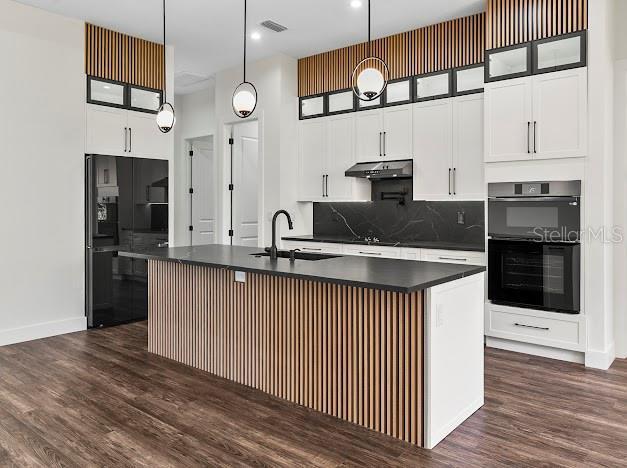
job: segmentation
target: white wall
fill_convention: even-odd
[[[84,164],[85,113],[84,24],[80,21],[62,17],[7,0],[0,0],[0,56],[2,60],[0,84],[0,196],[4,223],[0,232],[2,251],[0,274],[0,345],[83,329],[86,325],[84,302]]]
[[[596,0],[589,5],[588,57],[589,83],[589,155],[586,159],[586,175],[584,183],[584,199],[586,218],[586,225],[596,229],[604,228],[610,231],[613,225],[614,205],[613,177],[614,91],[613,83],[614,73],[614,45],[613,24],[615,0]],[[586,355],[586,365],[591,367],[606,368],[610,366],[615,356],[614,325],[614,283],[613,258],[615,246],[608,242],[588,236],[584,256],[586,268],[585,289],[585,309],[588,316],[588,345]]]
[[[215,115],[215,85],[213,81],[208,88],[188,94],[176,95],[174,103],[177,117],[177,122],[174,130],[174,158],[175,198],[176,210],[174,214],[174,246],[190,245],[190,237],[188,228],[190,221],[189,196],[190,178],[187,140],[215,134],[216,130]]]
[[[291,234],[310,233],[312,221],[311,204],[301,204],[296,202],[297,182],[297,117],[298,107],[297,84],[297,60],[283,55],[278,55],[247,65],[248,80],[256,86],[258,93],[258,106],[250,119],[257,119],[259,123],[260,166],[261,184],[260,243],[268,246],[270,242],[271,224],[272,214],[279,209],[287,209],[292,215],[295,227]],[[224,126],[241,120],[233,114],[231,102],[233,91],[242,78],[242,71],[240,67],[216,74],[216,153],[221,174],[227,176],[228,152],[227,137]],[[222,235],[222,241],[227,242],[225,221],[228,210],[228,192],[223,189],[220,193],[220,213],[218,225]],[[285,234],[287,230],[286,222],[282,218],[279,225],[281,234]]]

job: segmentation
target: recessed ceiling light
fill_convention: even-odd
[[[350,4],[352,8],[360,8],[362,5],[362,1],[360,0],[352,0]]]
[[[256,32],[251,33],[251,39],[256,41],[261,39],[261,34],[259,32],[255,31]]]

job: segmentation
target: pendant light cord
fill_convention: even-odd
[[[167,102],[167,88],[166,83],[167,79],[166,66],[166,0],[163,0],[163,90],[164,94],[163,99],[164,103]]]
[[[371,56],[371,5],[371,0],[368,0],[368,56]]]
[[[244,54],[243,75],[243,82],[246,82],[246,64],[247,42],[247,0],[244,0]]]

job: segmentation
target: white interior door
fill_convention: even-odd
[[[368,162],[380,160],[383,155],[383,144],[382,140],[383,130],[383,109],[374,109],[376,110],[361,111],[356,113],[355,118],[356,157],[357,162]]]
[[[502,161],[525,160],[532,158],[531,148],[532,140],[531,133],[532,119],[532,77],[526,77],[485,84],[485,162]]]
[[[455,98],[453,102],[453,191],[455,196],[464,199],[483,199],[485,194],[484,171],[484,163],[483,159],[484,149],[484,95],[480,93]]]
[[[259,164],[258,137],[258,125],[256,121],[237,124],[233,126],[234,145],[233,150],[233,172],[232,177],[234,186],[232,210],[233,220],[233,245],[257,247],[259,242],[258,196]]]
[[[205,139],[197,140],[192,143],[193,156],[192,161],[191,177],[193,190],[191,215],[193,228],[192,234],[192,245],[203,245],[216,243],[218,182],[216,162],[213,147],[213,137],[208,137]]]
[[[412,125],[412,104],[389,107],[384,110],[383,158],[388,160],[409,159],[413,158]]]
[[[413,124],[414,146],[415,150],[414,159],[414,199],[418,200],[429,199],[448,199],[452,194],[451,178],[452,166],[452,99],[443,99],[414,104]]]
[[[553,158],[580,157],[586,156],[587,152],[587,68],[579,68],[553,73],[538,75],[533,78],[533,118],[535,127],[533,148],[534,158],[544,159]]]

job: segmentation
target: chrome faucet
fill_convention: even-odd
[[[289,229],[292,230],[293,226],[292,220],[289,214],[286,210],[278,210],[274,215],[272,221],[272,244],[270,248],[270,259],[275,261],[278,257],[277,253],[278,251],[276,244],[276,222],[279,215],[284,214],[287,218]]]

